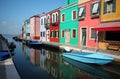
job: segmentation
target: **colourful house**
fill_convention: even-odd
[[[46,13],[46,19],[45,23],[46,33],[46,41],[48,41],[49,43],[50,39],[50,13],[48,13],[50,12]]]
[[[43,13],[40,15],[40,40],[42,41],[46,41],[46,28],[45,27],[46,15],[47,14]]]
[[[26,19],[24,23],[26,30],[25,28],[26,34],[26,38],[25,39],[29,40],[30,38],[30,20],[28,18],[27,21]]]
[[[77,16],[78,4],[78,0],[66,0],[66,6],[62,7],[60,10],[60,18],[61,16],[60,21],[60,42],[61,44],[65,44],[78,45],[78,21]]]
[[[120,7],[120,0],[101,0],[101,21],[100,25],[96,28],[95,27],[95,31],[98,31],[99,35],[99,48],[103,49],[107,49],[120,50],[120,37],[119,39],[120,35],[120,9],[119,11]]]
[[[95,43],[96,39],[96,34],[94,30],[92,29],[98,26],[100,22],[100,17],[99,19],[100,15],[100,4],[99,0],[79,0],[78,2],[79,6],[78,11],[78,18],[79,22],[78,29],[79,27],[78,34],[78,40],[79,38],[78,43],[78,45],[83,46],[90,47],[94,47],[92,48],[96,47],[96,41]]]
[[[59,36],[60,22],[60,8],[53,10],[50,12],[50,29],[49,27],[50,31],[50,42],[59,42]]]
[[[21,39],[25,39],[26,37],[26,30],[25,32],[26,28],[24,23],[22,26],[22,34]]]
[[[39,40],[40,38],[40,16],[38,15],[34,15],[36,16],[32,16],[30,19],[30,39],[33,40]]]

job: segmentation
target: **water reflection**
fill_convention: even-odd
[[[25,45],[23,43],[22,48],[24,55],[24,57],[33,65],[35,66],[33,67],[38,67],[43,70],[45,71],[43,72],[47,72],[47,73],[51,78],[56,79],[118,79],[120,78],[120,74],[116,74],[116,73],[105,70],[107,68],[111,66],[102,66],[87,64],[78,62],[61,56],[61,52],[60,51],[56,51],[48,50],[44,48],[37,49],[33,48],[29,48]],[[119,67],[118,68],[119,70]]]

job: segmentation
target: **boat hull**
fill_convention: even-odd
[[[93,53],[87,53],[84,52],[80,53],[63,53],[63,56],[74,60],[86,63],[96,64],[101,65],[107,64],[113,61],[114,59],[112,57],[101,54]]]

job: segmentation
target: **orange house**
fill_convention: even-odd
[[[93,30],[98,31],[99,35],[98,37],[99,39],[99,48],[103,49],[107,49],[120,50],[120,9],[119,11],[120,7],[120,0],[101,0],[101,21],[100,25],[96,28]]]

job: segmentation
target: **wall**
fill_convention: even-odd
[[[120,0],[116,0],[116,12],[115,13],[105,14],[104,14],[103,10],[104,12],[104,4],[105,0],[101,0],[101,22],[112,21],[117,21],[115,20],[119,21],[118,20],[120,21],[120,9],[119,11],[120,7]]]

